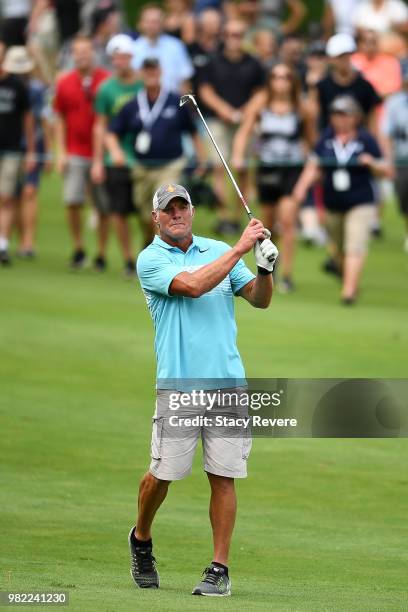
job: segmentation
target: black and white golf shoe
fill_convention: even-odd
[[[202,581],[198,584],[192,592],[193,595],[211,596],[218,597],[231,596],[231,581],[223,568],[210,563],[210,566],[205,569],[203,573],[204,577]]]
[[[159,588],[159,576],[156,567],[156,561],[152,553],[152,547],[148,546],[138,547],[133,537],[134,527],[130,531],[128,538],[130,551],[131,565],[130,573],[136,585],[142,588]]]

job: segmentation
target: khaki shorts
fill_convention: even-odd
[[[158,168],[149,168],[142,166],[135,166],[132,171],[133,187],[133,199],[143,221],[147,222],[151,221],[152,203],[154,194],[161,185],[168,183],[178,183],[185,164],[184,158],[180,158],[176,160]]]
[[[4,198],[10,198],[14,197],[17,191],[22,169],[22,156],[16,152],[15,154],[8,154],[0,156],[0,196]]]
[[[345,213],[330,211],[326,211],[326,227],[330,237],[339,254],[350,254],[363,255],[367,253],[371,229],[376,220],[376,206],[372,204],[362,204],[354,207]]]
[[[233,141],[237,131],[240,126],[227,124],[220,120],[215,118],[210,118],[207,122],[210,130],[221,152],[226,160],[230,159],[232,152]],[[215,148],[210,140],[208,140],[208,148],[207,153],[209,162],[214,165],[221,165],[221,161]]]
[[[78,156],[70,156],[65,170],[64,177],[63,195],[66,206],[81,205],[86,201],[88,190],[95,208],[102,214],[108,214],[110,209],[108,195],[104,185],[96,185],[91,181],[90,176],[91,160]]]
[[[151,462],[149,470],[156,478],[170,481],[182,479],[190,474],[197,445],[201,437],[203,448],[203,469],[208,473],[231,478],[245,478],[247,474],[247,462],[252,444],[250,425],[244,426],[243,421],[248,415],[247,406],[241,406],[234,402],[224,400],[224,405],[215,403],[210,411],[207,405],[179,406],[177,410],[171,409],[171,399],[178,396],[176,391],[158,390],[153,425],[151,444]],[[246,391],[241,388],[221,390],[226,394],[239,395]],[[229,425],[217,424],[217,418],[225,419]],[[190,419],[199,418],[208,420],[195,423]]]

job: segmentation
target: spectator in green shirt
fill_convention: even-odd
[[[107,46],[107,53],[111,58],[114,74],[111,78],[107,79],[98,90],[95,102],[95,110],[97,114],[94,130],[94,151],[92,169],[92,178],[95,183],[105,183],[110,205],[110,211],[125,263],[124,269],[126,277],[132,277],[135,272],[134,255],[131,240],[131,235],[128,217],[135,209],[133,200],[130,168],[135,160],[133,143],[129,136],[123,138],[121,142],[122,148],[126,153],[127,165],[119,167],[113,165],[109,155],[105,148],[105,135],[110,122],[119,112],[123,106],[137,94],[142,84],[131,65],[133,57],[133,42],[131,38],[123,33],[112,37]]]

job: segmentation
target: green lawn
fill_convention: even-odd
[[[148,464],[154,380],[153,330],[139,285],[121,280],[118,250],[112,239],[109,271],[102,277],[87,270],[75,275],[65,269],[70,246],[65,227],[58,180],[53,177],[43,184],[39,259],[35,262],[16,262],[12,269],[0,269],[1,353],[0,369],[1,467],[1,589],[6,590],[70,590],[70,609],[94,611],[239,609],[296,611],[407,610],[408,443],[405,439],[379,440],[256,439],[251,457],[249,479],[238,483],[239,513],[231,559],[233,598],[215,601],[188,595],[211,556],[211,540],[207,512],[208,490],[198,454],[192,477],[173,486],[158,516],[153,538],[163,587],[157,592],[135,591],[130,580],[126,537],[134,518],[138,480]],[[408,337],[408,257],[401,252],[403,226],[391,204],[385,211],[386,239],[373,245],[362,287],[361,301],[356,308],[345,309],[338,304],[338,284],[318,271],[324,252],[299,248],[297,260],[297,292],[289,296],[276,295],[271,310],[258,312],[242,302],[237,305],[239,345],[250,377],[403,377],[407,375]],[[212,223],[207,211],[197,211],[196,233],[208,233]]]

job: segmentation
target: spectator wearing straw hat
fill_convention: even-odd
[[[31,112],[34,120],[34,136],[35,158],[33,167],[28,171],[20,172],[16,196],[19,201],[19,243],[18,256],[27,259],[32,259],[35,255],[35,235],[38,213],[38,192],[42,173],[44,169],[48,171],[52,168],[51,155],[52,150],[50,119],[51,112],[48,102],[48,89],[45,83],[35,76],[35,63],[29,55],[26,47],[18,47],[14,63],[9,66],[10,73],[17,75],[28,88]],[[27,143],[24,137],[22,147],[25,153],[27,149]]]
[[[34,126],[30,103],[28,88],[16,75],[28,72],[32,69],[32,63],[25,51],[25,47],[10,47],[4,57],[5,50],[4,45],[0,45],[0,263],[7,266],[10,262],[9,251],[9,242],[16,209],[16,193],[24,156],[22,147],[23,135],[26,143],[25,167],[27,171],[32,171],[34,167]]]

